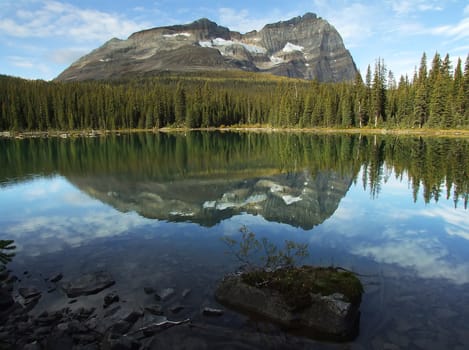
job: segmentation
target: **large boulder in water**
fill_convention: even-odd
[[[218,286],[215,295],[219,302],[238,311],[263,317],[288,329],[297,330],[310,336],[318,338],[325,338],[338,341],[352,339],[357,335],[360,315],[359,308],[361,300],[362,288],[361,283],[355,275],[351,273],[332,268],[316,268],[304,266],[300,268],[286,268],[273,271],[258,270],[235,275],[226,276]]]

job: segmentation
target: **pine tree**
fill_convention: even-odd
[[[469,124],[469,53],[466,59],[464,71],[463,82],[464,99],[463,106],[464,114],[465,118],[464,123],[467,127]]]
[[[414,119],[413,126],[416,125],[420,128],[427,122],[428,116],[428,93],[427,70],[427,58],[425,53],[423,53],[420,64],[418,75],[416,80],[414,80],[414,84],[416,87],[416,92],[414,104]]]
[[[357,118],[355,125],[358,125],[361,129],[364,125],[366,112],[365,109],[366,89],[363,82],[360,72],[357,72],[355,76],[354,83],[354,90],[355,94],[354,99],[354,110],[355,108],[354,114]]]
[[[436,52],[432,61],[432,63],[430,71],[428,75],[428,79],[429,87],[432,90],[437,80],[439,75],[440,75],[442,63],[440,55],[438,52]]]
[[[453,90],[452,94],[453,98],[453,111],[457,126],[462,126],[464,123],[464,98],[465,100],[464,91],[464,86],[462,66],[462,62],[460,58],[458,58],[457,65],[454,72],[453,86]]]
[[[440,55],[436,52],[432,62],[432,67],[429,74],[430,95],[429,110],[429,114],[428,125],[431,127],[437,127],[442,126],[442,115],[446,107],[445,103],[444,84],[444,80],[442,76],[442,64]]]
[[[364,110],[364,121],[365,125],[364,126],[368,125],[373,114],[372,105],[372,76],[371,67],[369,64],[367,67],[367,71],[365,81],[365,89]]]
[[[313,101],[314,99],[309,93],[306,97],[302,119],[302,123],[303,127],[309,127],[313,126],[312,123],[312,116],[314,108],[314,104]]]
[[[446,128],[454,127],[454,116],[452,108],[452,90],[453,86],[451,61],[448,53],[446,55],[442,63],[441,77],[443,86],[443,99],[442,103],[444,106],[443,112],[441,117],[442,119],[442,126]]]
[[[397,125],[397,103],[398,105],[397,96],[397,84],[395,79],[394,74],[390,69],[388,72],[387,86],[386,95],[386,100],[385,113],[387,120],[387,124]]]
[[[374,127],[378,126],[378,120],[385,121],[386,119],[385,113],[386,99],[386,69],[384,64],[384,60],[378,59],[375,65],[375,69],[373,79],[371,90],[372,90],[371,99],[371,105],[372,115],[374,119]]]
[[[174,119],[175,125],[179,127],[183,126],[186,122],[186,93],[184,88],[181,83],[182,82],[178,82],[175,92],[174,99]]]
[[[347,128],[351,127],[353,124],[354,115],[353,110],[353,105],[351,93],[349,87],[344,85],[340,92],[340,96],[339,111],[341,115],[341,126]]]
[[[397,99],[398,99],[396,115],[396,122],[400,125],[414,126],[413,113],[413,100],[412,91],[407,74],[405,77],[403,76],[400,78],[397,90]]]

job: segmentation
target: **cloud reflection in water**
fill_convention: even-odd
[[[88,243],[94,239],[110,237],[124,234],[138,227],[147,224],[151,221],[141,217],[134,212],[126,213],[121,213],[102,203],[85,195],[69,184],[67,180],[61,177],[55,177],[51,179],[38,179],[15,186],[14,194],[9,195],[9,206],[5,206],[4,211],[7,221],[3,230],[6,236],[14,240],[17,247],[17,252],[29,255],[39,255],[64,249],[66,247],[75,247]],[[19,211],[15,209],[25,204],[29,206],[26,211]]]
[[[306,232],[288,225],[268,222],[259,216],[241,214],[221,222],[216,229],[220,233],[231,235],[238,233],[242,225],[252,226],[261,236],[294,235],[310,235],[311,247],[322,246],[336,247],[356,255],[368,258],[379,263],[394,264],[423,278],[443,278],[458,284],[469,283],[469,216],[467,210],[454,207],[453,201],[441,199],[438,203],[426,204],[420,201],[414,203],[406,182],[391,175],[382,187],[378,199],[372,199],[361,184],[353,185],[334,214],[320,226]],[[141,232],[144,226],[151,225],[152,229],[163,223],[156,220],[145,219],[134,212],[122,213],[81,192],[62,177],[40,178],[2,190],[1,208],[5,218],[3,232],[18,245],[18,252],[29,255],[39,255],[72,247],[88,244],[94,240],[124,235],[130,232]]]
[[[393,264],[410,271],[422,278],[442,278],[457,284],[469,283],[469,212],[463,208],[455,208],[452,200],[440,199],[438,203],[413,202],[408,189],[404,190],[401,181],[392,176],[383,187],[378,200],[368,199],[361,185],[353,185],[334,215],[321,226],[311,240],[312,244],[323,242],[331,246],[342,247],[353,254],[369,258],[379,263]]]

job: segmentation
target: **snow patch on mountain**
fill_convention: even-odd
[[[221,38],[215,38],[215,39],[208,41],[199,41],[199,45],[202,47],[217,48],[223,48],[237,44],[242,46],[248,51],[251,53],[256,54],[264,54],[268,51],[264,48],[259,46],[254,45],[246,44],[242,42],[230,40],[226,40]]]
[[[275,56],[270,56],[270,61],[275,65],[280,64],[285,62],[285,60],[279,57]]]
[[[163,34],[163,37],[168,38],[175,38],[179,36],[188,37],[192,36],[192,34],[190,33],[184,32],[180,32],[182,33],[167,34]]]
[[[289,42],[287,42],[287,43],[283,49],[281,50],[284,52],[288,53],[292,52],[299,51],[303,52],[304,48],[303,46],[293,44]]]

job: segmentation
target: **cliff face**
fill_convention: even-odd
[[[333,82],[353,79],[357,71],[352,58],[336,29],[327,22],[313,14],[309,13],[301,17],[296,17],[290,20],[267,25],[260,31],[252,31],[245,34],[234,32],[207,19],[201,19],[189,24],[155,28],[134,33],[126,40],[112,39],[99,48],[78,60],[55,79],[60,81],[75,80],[112,79],[141,74],[156,74],[161,71],[236,70],[271,73],[276,75]]]

